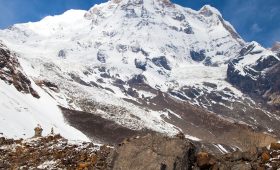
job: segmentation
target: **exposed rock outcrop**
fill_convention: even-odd
[[[124,170],[139,169],[162,169],[160,170],[171,169],[177,170],[186,169],[190,169],[194,160],[195,152],[195,148],[193,144],[188,141],[184,139],[176,138],[170,138],[159,135],[158,134],[154,135],[149,134],[143,137],[139,137],[131,138],[126,140],[118,147],[113,151],[108,159],[109,159],[111,169],[120,169]]]
[[[162,169],[166,170],[173,169],[198,169],[215,169],[226,170],[230,169],[235,170],[268,169],[269,168],[276,169],[280,167],[280,150],[278,147],[279,143],[272,143],[270,149],[265,148],[267,147],[259,148],[253,147],[246,151],[237,150],[231,153],[224,154],[220,155],[221,154],[216,155],[207,151],[195,144],[184,138],[179,134],[172,138],[156,134],[149,134],[145,136],[129,138],[125,140],[117,147],[112,151],[107,159],[108,167],[110,169]]]
[[[158,57],[152,58],[152,61],[156,66],[161,67],[162,67],[167,70],[171,70],[171,67],[169,65],[167,60],[165,56],[162,56]]]
[[[13,84],[16,89],[21,92],[25,93],[29,93],[33,96],[37,98],[40,98],[39,94],[32,88],[31,82],[29,78],[27,77],[22,69],[20,64],[17,58],[17,54],[16,54],[12,52],[0,41],[0,79],[4,81],[9,84]]]
[[[263,96],[268,100],[270,104],[278,107],[279,109],[280,107],[280,62],[273,67],[267,71],[266,75],[267,81],[266,79],[265,83],[268,83],[270,88]]]
[[[58,86],[54,83],[50,81],[46,80],[37,80],[35,81],[36,85],[37,85],[43,88],[46,87],[51,90],[58,93],[60,91]]]
[[[198,52],[194,51],[190,51],[190,55],[193,60],[198,62],[202,61],[206,58],[205,54],[205,50],[202,50]]]
[[[279,90],[280,92],[279,84],[280,76],[279,78],[280,68],[280,64],[279,57],[263,48],[262,48],[256,43],[251,43],[241,49],[239,56],[231,61],[228,65],[227,76],[227,80],[232,84],[236,86],[244,92],[251,95],[256,96],[256,95],[263,99],[274,106],[279,107]]]

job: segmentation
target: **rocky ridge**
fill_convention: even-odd
[[[18,58],[17,54],[9,50],[6,45],[5,46],[1,40],[0,42],[0,79],[6,82],[6,83],[14,85],[14,86],[19,92],[28,93],[32,94],[35,98],[40,98],[39,94],[32,88],[31,82],[23,70],[18,60]]]
[[[228,68],[227,73],[227,77],[228,81],[239,88],[244,92],[248,94],[262,98],[270,104],[275,106],[279,106],[279,70],[280,60],[279,56],[275,53],[266,49],[265,49],[255,42],[247,45],[240,51],[239,55],[230,62]]]
[[[221,169],[219,170],[235,169],[254,170],[275,169],[280,168],[280,143],[272,143],[269,148],[252,148],[244,152],[237,150],[231,153],[223,154],[214,154],[210,151],[200,147],[191,141],[184,138],[184,134],[179,134],[174,137],[167,137],[160,134],[149,134],[144,136],[137,136],[125,139],[124,141],[113,147],[105,146],[98,146],[88,142],[78,143],[72,143],[65,139],[59,135],[49,135],[45,137],[40,137],[23,140],[16,140],[0,137],[0,169],[12,169],[16,168],[23,169],[81,169],[121,169],[125,170],[138,169],[162,169],[166,170],[171,169],[179,170],[184,169]]]
[[[106,169],[105,160],[111,149],[106,146],[94,145],[93,143],[81,142],[71,142],[64,138],[59,135],[49,135],[44,137],[38,137],[24,140],[22,139],[19,140],[9,139],[2,137],[0,139],[0,169],[66,169],[83,169],[87,168],[92,169]]]

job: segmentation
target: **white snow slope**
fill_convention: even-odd
[[[15,138],[28,138],[34,135],[34,129],[39,123],[43,129],[43,135],[48,135],[53,127],[55,133],[59,133],[69,139],[76,140],[80,140],[87,141],[89,140],[84,134],[65,123],[63,116],[59,108],[56,106],[57,104],[53,99],[40,88],[33,84],[33,86],[39,93],[41,99],[36,99],[30,94],[24,94],[17,91],[13,85],[8,85],[2,81],[0,81],[0,108],[1,106],[0,115],[0,132],[7,136]]]

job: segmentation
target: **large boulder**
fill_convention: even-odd
[[[177,170],[190,169],[193,165],[195,154],[195,149],[194,145],[185,139],[179,138],[170,138],[157,134],[153,135],[149,134],[142,137],[137,137],[129,139],[124,142],[113,151],[108,159],[109,165],[112,169],[132,170],[149,169],[156,169],[160,170],[168,169]]]
[[[231,170],[251,170],[252,169],[250,164],[248,163],[240,163],[233,165],[231,168]]]
[[[196,162],[198,167],[200,167],[200,169],[211,169],[211,167],[213,167],[216,163],[216,161],[214,157],[208,153],[206,152],[199,152],[196,156]]]
[[[271,149],[276,150],[280,150],[280,143],[271,143],[270,148]]]

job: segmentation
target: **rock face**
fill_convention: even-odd
[[[146,71],[146,67],[147,65],[146,61],[141,61],[137,59],[135,59],[135,64],[136,68],[138,68],[144,71]]]
[[[206,58],[205,54],[205,50],[202,50],[198,52],[194,51],[190,51],[190,54],[191,58],[195,61],[199,61],[197,62],[202,61]]]
[[[170,66],[169,65],[165,56],[159,56],[161,57],[156,57],[152,59],[152,61],[156,66],[161,67],[162,67],[167,70],[171,70]]]
[[[265,83],[269,83],[268,84],[270,88],[264,95],[264,96],[269,102],[269,104],[276,106],[279,108],[280,108],[280,62],[274,66],[270,69],[268,69],[265,75]]]
[[[227,80],[232,84],[236,86],[246,93],[252,95],[257,95],[262,98],[269,102],[275,106],[279,106],[279,86],[280,60],[278,56],[274,53],[263,48],[257,43],[253,42],[242,48],[239,54],[239,56],[234,59],[228,64],[227,75]]]
[[[171,169],[176,170],[191,169],[192,165],[194,161],[195,149],[194,145],[188,141],[184,139],[176,138],[171,138],[165,137],[161,135],[153,135],[149,134],[142,137],[131,138],[125,141],[117,147],[115,151],[109,157],[111,169],[117,170],[118,169],[127,170],[136,169],[134,170],[147,169],[152,169],[167,170]]]
[[[19,92],[28,93],[33,94],[31,95],[37,98],[41,98],[40,97],[36,91],[32,88],[31,83],[31,82],[27,76],[22,69],[15,53],[11,52],[0,40],[0,79],[4,80],[5,82],[9,84],[13,84],[14,86]]]

